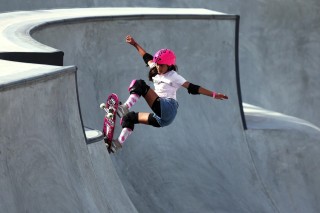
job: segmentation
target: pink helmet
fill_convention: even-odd
[[[173,51],[169,49],[160,49],[160,50],[156,52],[153,58],[153,62],[157,64],[163,64],[171,66],[171,65],[175,65],[176,59],[176,57]]]

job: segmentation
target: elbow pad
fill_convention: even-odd
[[[146,64],[147,65],[149,64],[147,63],[151,60],[153,60],[153,56],[151,54],[147,53],[143,55],[143,59]]]
[[[191,82],[188,87],[188,93],[194,95],[195,95],[199,94],[199,90],[200,86],[192,84]]]

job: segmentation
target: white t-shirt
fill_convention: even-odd
[[[170,71],[162,75],[159,75],[159,74],[152,78],[153,80],[156,94],[160,97],[172,98],[176,100],[176,91],[187,81],[183,77],[176,72],[174,71]]]

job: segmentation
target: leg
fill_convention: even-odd
[[[149,123],[148,122],[148,118],[150,113],[146,113],[140,112],[138,114],[138,122],[144,124],[148,125]]]
[[[122,123],[122,127],[125,128],[130,128],[133,132],[134,126],[134,124],[141,123],[141,124],[150,125],[157,127],[160,127],[156,120],[153,116],[155,114],[151,113],[142,112],[134,113],[136,112],[131,112],[129,113],[123,117]],[[155,123],[156,121],[156,125]]]
[[[144,97],[150,108],[152,108],[153,105],[156,99],[160,97],[155,93],[155,91],[154,90],[150,88],[146,95]]]
[[[158,96],[154,91],[154,90],[149,87],[145,82],[144,80],[133,80],[130,85],[128,89],[130,93],[130,95],[128,99],[125,103],[125,104],[128,108],[129,109],[134,105],[141,96],[143,96],[150,107],[152,107],[152,106],[154,102],[158,97]]]
[[[122,145],[128,137],[132,132],[134,130],[134,126],[137,122],[138,124],[138,113],[136,113],[132,111],[132,112],[127,113],[121,120],[121,124],[123,129],[122,130],[118,138],[118,140]]]
[[[128,137],[132,133],[134,129],[134,125],[138,123],[146,124],[147,125],[151,125],[155,127],[160,127],[159,123],[157,121],[153,116],[153,113],[140,113],[142,112],[137,113],[133,112],[130,112],[124,116],[122,120],[122,124],[121,124],[123,128],[118,139],[118,140],[122,145]]]
[[[155,118],[152,116],[154,115],[153,113],[139,112],[138,113],[131,111],[123,117],[122,122],[121,124],[123,128],[127,128],[131,130],[132,132],[134,129],[134,125],[139,123],[143,124],[150,125],[157,127],[160,127],[160,125],[155,123],[157,123],[157,122]]]
[[[121,117],[125,116],[128,112],[129,114],[129,109],[138,101],[141,96],[146,96],[148,93],[150,89],[150,87],[142,80],[133,80],[130,85],[128,89],[128,90],[130,93],[129,97],[128,98],[125,102],[125,103],[119,106],[117,112],[118,116]]]
[[[139,112],[138,115],[138,122],[143,124],[155,126],[153,127],[160,127],[159,123],[158,122],[153,116],[155,114],[151,113],[143,113]]]

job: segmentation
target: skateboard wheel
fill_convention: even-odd
[[[107,116],[107,118],[111,118],[109,119],[113,118],[113,113],[108,113]]]
[[[101,109],[104,109],[106,107],[105,103],[101,103],[100,106]]]

